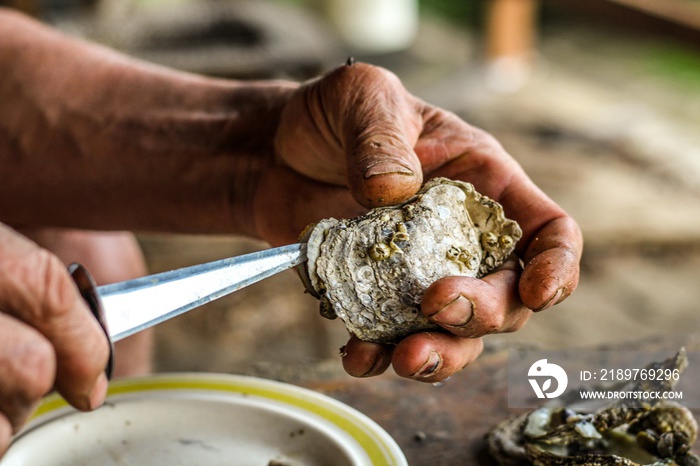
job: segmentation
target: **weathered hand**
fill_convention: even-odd
[[[446,331],[413,334],[393,348],[352,339],[345,348],[344,367],[351,375],[368,376],[382,373],[391,363],[399,375],[430,382],[445,379],[474,360],[482,350],[481,336],[492,333],[515,331],[523,326],[533,311],[542,310],[562,301],[574,291],[578,282],[582,237],[576,222],[534,185],[518,164],[493,137],[461,120],[454,114],[429,105],[407,92],[396,76],[383,69],[357,63],[340,67],[319,79],[304,85],[295,93],[285,108],[274,143],[280,164],[264,176],[255,201],[257,230],[261,236],[277,244],[291,242],[307,224],[325,217],[355,217],[370,207],[399,203],[415,193],[425,179],[440,176],[472,182],[477,190],[502,204],[508,217],[517,221],[523,230],[523,236],[516,249],[517,256],[484,278],[447,277],[434,283],[426,292],[422,302],[422,312]],[[518,257],[525,263],[522,271]]]
[[[109,353],[107,341],[99,325],[85,305],[63,264],[57,258],[9,228],[0,223],[0,331],[0,457],[6,449],[12,436],[25,422],[42,397],[54,388],[71,404],[80,410],[91,410],[103,403],[108,382],[104,373]]]

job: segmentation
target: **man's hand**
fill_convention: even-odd
[[[450,277],[437,281],[426,291],[422,303],[422,312],[446,331],[415,333],[392,347],[351,339],[345,349],[344,368],[354,376],[369,376],[381,373],[391,364],[399,375],[429,382],[443,380],[472,362],[482,351],[482,335],[515,331],[522,327],[534,311],[544,310],[568,297],[577,286],[582,245],[582,235],[575,221],[533,184],[516,161],[487,133],[469,125],[451,113],[429,105],[408,93],[395,75],[383,69],[357,63],[338,68],[319,79],[304,85],[293,95],[283,112],[275,143],[279,164],[264,175],[254,201],[255,225],[259,235],[276,245],[291,242],[306,225],[325,217],[354,217],[373,207],[396,204],[415,194],[425,179],[440,176],[472,182],[477,190],[502,204],[508,217],[517,221],[523,230],[523,237],[516,249],[516,256],[482,279]]]
[[[12,435],[20,429],[43,396],[55,388],[70,404],[81,410],[91,410],[101,405],[106,394],[107,380],[104,372],[109,354],[108,344],[103,332],[82,300],[75,285],[60,260],[4,225],[0,224],[0,456],[6,450]]]

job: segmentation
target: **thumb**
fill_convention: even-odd
[[[416,193],[423,181],[421,164],[413,148],[422,130],[422,103],[407,91],[396,76],[384,69],[360,63],[340,67],[337,71],[338,87],[356,90],[346,97],[351,100],[345,103],[347,111],[342,133],[346,156],[348,179],[351,192],[357,201],[368,208],[400,203]]]
[[[369,208],[399,204],[416,193],[422,184],[422,177],[420,164],[411,149],[402,151],[393,146],[386,148],[380,141],[383,134],[377,134],[369,144],[359,144],[357,149],[348,160],[349,183],[352,195],[362,205]]]
[[[385,69],[362,63],[349,63],[331,71],[323,76],[300,87],[292,96],[282,112],[274,143],[276,152],[283,162],[297,172],[313,180],[339,186],[348,186],[356,201],[367,208],[396,204],[415,194],[422,184],[421,164],[413,149],[422,131],[426,105],[407,91],[397,77]]]

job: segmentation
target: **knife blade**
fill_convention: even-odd
[[[298,265],[306,261],[306,244],[299,243],[261,251],[147,276],[127,281],[97,287],[86,268],[78,264],[71,264],[69,270],[90,310],[100,323],[111,343],[115,342],[222,297],[261,280]]]

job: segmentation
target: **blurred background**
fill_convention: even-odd
[[[144,59],[188,71],[238,79],[279,78],[305,80],[344,62],[348,56],[387,67],[403,80],[408,89],[425,100],[448,109],[495,135],[542,189],[580,222],[586,241],[579,289],[566,302],[536,316],[518,333],[486,337],[487,352],[520,345],[557,349],[599,347],[647,339],[662,340],[673,349],[679,340],[693,338],[700,325],[700,0],[363,0],[254,0],[3,0],[0,4],[15,6],[72,34],[97,41]],[[255,374],[294,382],[309,376],[343,376],[338,353],[348,337],[341,322],[321,319],[315,300],[307,295],[294,272],[289,271],[157,327],[156,367],[160,371],[191,370]],[[152,273],[266,248],[264,243],[233,237],[203,237],[139,234]]]

